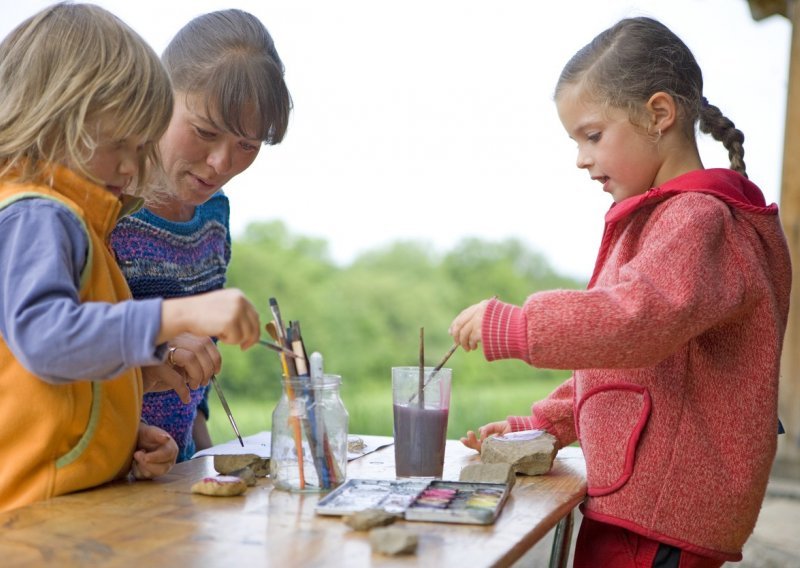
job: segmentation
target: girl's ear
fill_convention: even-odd
[[[653,132],[665,132],[675,123],[677,116],[677,105],[673,97],[667,93],[660,91],[652,95],[645,105],[648,115],[648,131]]]

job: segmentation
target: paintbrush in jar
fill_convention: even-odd
[[[293,351],[287,348],[281,346],[276,343],[274,343],[261,339],[260,339],[258,343],[263,346],[274,351],[285,355],[289,357],[296,358],[297,356]]]
[[[276,298],[270,298],[269,301],[271,313],[275,319],[271,322],[268,322],[265,327],[270,336],[279,344],[288,349],[290,346],[287,341],[286,332],[283,326]],[[290,415],[289,420],[292,426],[295,446],[295,450],[298,456],[298,470],[299,486],[302,491],[306,485],[304,467],[302,456],[302,431],[300,422],[297,416]],[[294,404],[295,396],[294,390],[291,383],[291,377],[296,375],[296,369],[292,359],[288,358],[283,352],[280,356],[285,383],[286,391],[290,404]]]

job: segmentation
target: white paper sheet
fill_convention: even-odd
[[[253,435],[243,437],[244,447],[235,439],[195,453],[192,458],[217,455],[231,455],[254,454],[265,459],[270,458],[271,440],[271,432],[263,431]],[[363,448],[348,452],[348,462],[375,451],[383,447],[393,444],[393,437],[387,436],[361,435],[350,434],[348,438],[349,446],[354,446],[359,439],[364,443]]]

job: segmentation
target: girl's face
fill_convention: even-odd
[[[244,138],[217,128],[205,113],[205,102],[201,97],[176,91],[173,115],[166,133],[159,142],[159,148],[169,187],[178,200],[189,206],[198,206],[205,202],[228,181],[249,167],[258,155],[262,142],[259,138]]]
[[[91,158],[82,165],[95,182],[103,186],[110,192],[118,197],[124,192],[138,172],[140,160],[145,150],[145,139],[140,136],[133,136],[119,139],[114,136],[112,128],[114,121],[108,117],[101,115],[100,117],[87,121],[86,128],[96,142],[96,146],[91,154]],[[66,166],[76,171],[81,171],[67,160]]]
[[[645,192],[656,185],[658,175],[663,163],[663,158],[658,151],[657,138],[646,133],[642,128],[632,124],[626,111],[592,102],[583,96],[580,87],[572,85],[567,87],[560,93],[556,102],[559,116],[570,138],[576,141],[578,149],[577,167],[587,170],[592,180],[598,181],[617,203],[625,199]]]

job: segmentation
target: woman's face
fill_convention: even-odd
[[[218,129],[206,114],[206,104],[202,97],[181,92],[176,92],[173,115],[168,128],[159,143],[162,162],[172,194],[185,205],[198,206],[205,202],[231,179],[249,167],[258,155],[262,142],[259,138],[244,138],[230,132]]]

